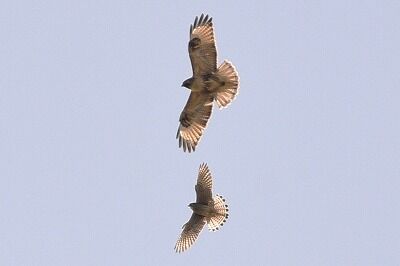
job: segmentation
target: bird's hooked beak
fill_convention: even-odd
[[[189,85],[186,79],[182,84],[181,87],[186,87],[187,89]]]
[[[190,78],[184,81],[183,82],[181,86],[184,87],[188,88],[189,90],[190,88],[190,87],[193,82],[193,78]]]

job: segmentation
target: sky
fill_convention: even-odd
[[[0,13],[0,265],[396,265],[400,265],[400,74],[400,3],[396,1],[247,1],[238,4],[228,1],[175,1],[71,1],[17,0],[2,2]],[[179,85],[192,75],[187,49],[190,25],[201,12],[213,16],[219,63],[228,58],[236,67],[240,76],[240,93],[227,109],[215,108],[205,133],[194,154],[183,153],[175,138],[179,116],[190,92]],[[201,162],[209,164],[214,180],[214,192],[225,196],[230,208],[230,216],[223,228],[214,234],[205,228],[192,248],[181,254],[174,253],[174,245],[191,213],[187,205],[195,200],[194,187]]]

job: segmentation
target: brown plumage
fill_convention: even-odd
[[[193,76],[183,82],[182,86],[191,90],[189,98],[179,118],[180,123],[176,137],[179,141],[179,147],[183,147],[183,151],[193,152],[202,136],[212,112],[213,101],[215,100],[220,109],[225,107],[231,103],[237,95],[239,88],[239,77],[237,72],[232,63],[226,60],[217,68],[217,53],[213,27],[212,18],[207,15],[202,14],[200,18],[196,17],[193,25],[190,26],[190,40],[188,46],[189,56],[192,64]]]
[[[192,215],[188,222],[182,226],[183,230],[175,246],[175,251],[179,253],[184,251],[191,247],[198,237],[206,222],[210,231],[218,230],[226,221],[229,215],[228,212],[228,205],[225,204],[225,200],[222,196],[216,195],[213,199],[212,194],[212,177],[207,165],[204,163],[200,165],[196,186],[195,184],[196,198],[196,203],[190,203],[189,206],[193,211]]]

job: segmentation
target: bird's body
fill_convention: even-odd
[[[188,46],[189,56],[191,60],[193,73],[192,77],[184,81],[182,86],[191,90],[189,98],[180,116],[180,125],[176,136],[179,141],[179,147],[183,147],[184,151],[194,151],[206,127],[212,112],[212,105],[215,100],[219,108],[223,108],[230,104],[235,98],[239,89],[239,77],[237,72],[232,63],[226,60],[217,68],[217,53],[213,29],[212,18],[207,15],[202,14],[200,18],[196,17],[194,23],[190,28],[190,40]]]
[[[197,181],[195,188],[196,192],[196,202],[188,204],[193,212],[191,217],[188,222],[184,224],[182,233],[175,246],[176,252],[182,252],[189,248],[196,240],[205,224],[207,223],[209,230],[214,231],[224,224],[229,215],[228,212],[228,205],[225,204],[225,199],[219,195],[212,197],[212,179],[211,174],[206,164],[201,164],[199,170]]]
[[[194,213],[199,215],[202,216],[206,217],[211,215],[212,213],[213,212],[211,207],[207,205],[200,203],[193,203],[189,204],[189,206],[193,211]]]
[[[194,213],[204,217],[210,217],[210,216],[218,214],[218,213],[212,206],[213,205],[212,203],[210,204],[211,206],[204,204],[200,203],[192,203],[188,205],[193,211]]]

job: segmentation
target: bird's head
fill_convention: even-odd
[[[190,89],[193,83],[194,79],[195,78],[191,78],[187,79],[183,82],[181,86]]]
[[[187,206],[190,207],[192,210],[193,208],[195,204],[196,203],[191,203]]]

